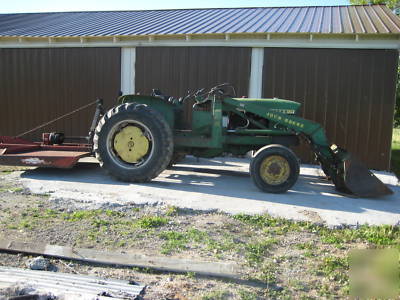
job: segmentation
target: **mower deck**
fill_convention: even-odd
[[[41,143],[31,142],[22,139],[9,137],[0,137],[0,165],[27,166],[62,168],[72,168],[77,163],[80,158],[90,156],[92,152],[90,146],[86,144],[74,144],[52,145],[46,145]]]

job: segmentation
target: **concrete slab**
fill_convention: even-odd
[[[216,210],[232,214],[242,213],[251,214],[269,213],[274,216],[298,220],[310,220],[316,222],[323,222],[330,226],[366,224],[400,224],[400,187],[397,177],[390,173],[376,172],[377,176],[393,190],[396,194],[377,199],[350,198],[337,193],[332,183],[322,178],[322,172],[319,167],[311,165],[302,165],[299,180],[291,190],[284,194],[271,194],[260,192],[253,184],[248,172],[249,159],[222,158],[206,160],[188,157],[184,162],[169,170],[164,171],[160,176],[150,183],[144,184],[133,184],[116,181],[107,175],[96,163],[81,163],[73,169],[33,169],[13,176],[32,192],[50,194],[51,201],[72,201],[77,205],[83,207],[102,207],[132,204],[169,205],[200,210]]]

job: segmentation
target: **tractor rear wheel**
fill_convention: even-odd
[[[169,125],[159,113],[143,104],[130,103],[126,103],[115,107],[107,112],[99,122],[96,129],[94,137],[94,150],[96,157],[99,161],[101,166],[113,176],[122,181],[135,182],[147,182],[156,177],[166,168],[171,159],[173,148],[173,138],[171,129]]]
[[[288,148],[281,145],[268,145],[257,151],[250,164],[250,174],[253,181],[257,187],[263,191],[271,193],[284,193],[294,185],[298,179],[300,167],[299,166],[299,162],[295,154]]]

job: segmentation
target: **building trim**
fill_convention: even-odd
[[[251,67],[249,87],[249,91],[248,96],[251,98],[261,98],[262,94],[263,69],[264,59],[264,49],[262,48],[252,48],[251,59]]]
[[[137,47],[144,46],[148,47],[173,46],[207,46],[230,47],[284,47],[307,48],[336,48],[359,49],[400,49],[400,35],[328,35],[306,34],[267,34],[263,35],[257,34],[237,35],[231,34],[217,35],[186,35],[160,36],[102,37],[60,37],[56,38],[26,37],[0,37],[0,48],[41,48],[64,47]]]
[[[124,94],[135,94],[135,75],[136,53],[136,48],[132,47],[125,47],[121,49],[121,92]]]

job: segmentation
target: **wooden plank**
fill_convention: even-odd
[[[45,245],[16,241],[0,240],[0,251],[4,251],[14,253],[22,253],[40,255],[57,258],[71,260],[76,260],[95,263],[137,267],[151,268],[156,270],[172,272],[192,272],[203,275],[230,278],[240,278],[239,266],[235,263],[229,262],[220,262],[198,261],[193,260],[168,257],[147,256],[139,253],[125,252],[107,252],[90,249],[69,247],[70,246],[50,245]]]

